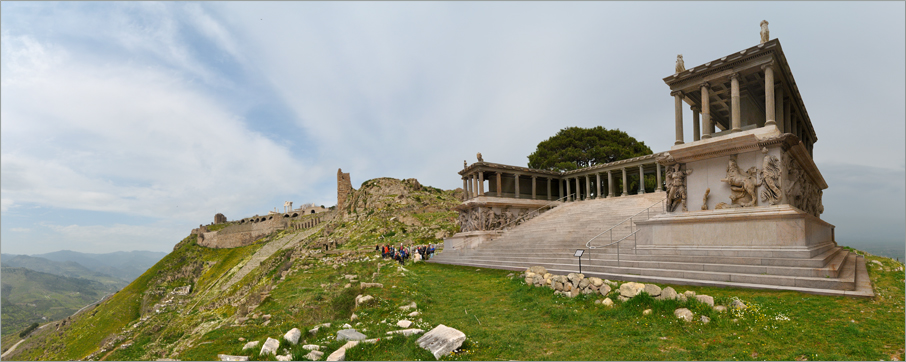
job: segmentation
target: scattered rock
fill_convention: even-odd
[[[677,298],[677,294],[675,290],[671,287],[665,287],[661,292],[657,299],[664,300],[672,300]]]
[[[344,285],[344,290],[345,288],[349,288],[351,287],[351,283],[348,283]]]
[[[609,298],[605,298],[602,302],[603,305],[608,307],[612,307],[614,305],[613,301]]]
[[[363,282],[359,284],[361,288],[373,288],[371,287],[378,288],[383,288],[383,284],[381,283],[369,283]]]
[[[402,328],[407,328],[411,326],[412,324],[412,322],[408,320],[401,320],[397,322],[397,326],[398,326]]]
[[[172,293],[176,295],[180,295],[184,296],[189,294],[191,290],[192,285],[186,285],[188,286],[179,287],[175,288]]]
[[[311,334],[315,334],[319,331],[319,327],[314,327],[314,328],[309,330],[310,335]]]
[[[619,301],[624,302],[628,301],[630,298],[625,297],[622,295],[620,295],[617,297]]]
[[[701,322],[705,323],[705,324],[709,323],[711,319],[709,317],[702,315],[700,318]]]
[[[347,349],[355,346],[360,342],[356,341],[349,341],[338,349],[329,355],[326,359],[326,361],[345,361],[345,353]]]
[[[357,309],[360,305],[362,305],[368,303],[374,299],[372,296],[368,295],[358,295],[355,299],[355,304]]]
[[[245,344],[242,349],[244,350],[258,347],[260,343],[260,341],[253,341]]]
[[[598,292],[603,296],[605,296],[611,292],[611,288],[610,286],[605,284],[605,285],[600,286]]]
[[[316,350],[314,350],[303,356],[306,358],[313,361],[318,360],[320,360],[324,353]]]
[[[578,284],[578,288],[580,289],[584,289],[588,287],[590,283],[591,282],[587,279],[581,279]]]
[[[261,355],[270,354],[276,354],[276,352],[279,347],[279,341],[275,339],[268,337],[261,350],[259,354]]]
[[[424,332],[424,330],[415,328],[411,328],[413,329],[407,329],[392,331],[388,331],[387,333],[388,335],[397,334],[401,334],[405,336],[411,336],[409,335],[419,334]]]
[[[466,335],[462,332],[453,328],[441,324],[425,334],[416,341],[420,347],[429,351],[439,360],[441,356],[447,355],[461,346],[463,341],[466,339]]]
[[[592,285],[593,285],[596,287],[601,287],[604,283],[604,282],[601,278],[593,277],[588,278],[588,279]]]
[[[685,294],[678,294],[676,298],[678,300],[682,302],[686,302],[687,300],[687,298]]]
[[[348,280],[356,279],[357,277],[357,275],[344,275],[344,278]]]
[[[695,296],[697,294],[693,291],[688,291],[688,290],[683,293],[687,298],[691,298]]]
[[[628,282],[621,285],[619,291],[620,291],[620,295],[626,298],[631,298],[636,296],[640,292],[645,289],[645,285],[640,283],[632,282]]]
[[[246,339],[244,337],[240,337],[237,339],[241,342],[244,342]]]
[[[248,356],[227,355],[225,354],[218,354],[218,359],[221,361],[249,361],[249,360]]]
[[[602,302],[602,300],[598,299],[599,300],[595,300],[594,304],[601,304]]]
[[[367,336],[359,332],[354,329],[344,329],[337,332],[336,340],[339,341],[347,340],[350,341],[357,341],[367,339]]]
[[[612,287],[615,287],[619,284],[615,282],[606,279],[605,278],[604,283]]]
[[[405,311],[412,309],[416,309],[417,307],[416,303],[414,302],[413,302],[408,305],[403,306],[399,307],[400,310]]]
[[[643,311],[643,315],[645,315],[646,316],[651,314],[652,313],[652,309],[647,309]]]
[[[341,328],[348,329],[352,327],[352,326],[347,323],[343,325],[342,324]]]
[[[413,312],[408,314],[409,317],[416,317],[420,315],[420,312],[416,311]]]
[[[351,321],[354,321],[358,319],[358,316],[354,313],[353,313],[350,318]]]
[[[658,297],[662,292],[661,288],[659,286],[652,284],[645,284],[644,290],[649,296],[654,297]]]
[[[271,317],[271,315],[269,314],[265,314],[267,315],[263,315],[262,318],[263,319],[266,321],[269,321]]]
[[[714,310],[721,313],[726,312],[727,308],[726,306],[718,305],[716,306],[714,306],[713,309]]]
[[[262,324],[262,326],[266,326],[270,324],[269,323],[272,321],[268,320],[266,321]]]
[[[276,357],[277,361],[292,361],[292,355],[286,354],[288,355],[277,355]]]
[[[311,344],[307,345],[303,345],[303,347],[302,348],[307,350],[314,351],[320,350],[320,346],[318,345],[314,345]]]
[[[712,307],[714,306],[714,302],[713,297],[705,295],[696,295],[695,298],[701,303],[707,304]]]
[[[678,319],[682,319],[688,322],[692,322],[693,314],[689,309],[685,308],[680,308],[675,310],[674,314]]]
[[[284,339],[291,343],[289,344],[295,345],[297,344],[299,339],[301,336],[301,332],[298,328],[294,328],[284,334]]]
[[[539,274],[543,275],[547,273],[547,272],[546,268],[539,266],[532,266],[526,270],[526,274],[530,272],[535,274]]]
[[[746,309],[747,307],[743,302],[738,299],[734,299],[730,304],[730,307],[736,309]]]

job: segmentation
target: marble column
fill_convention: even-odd
[[[596,177],[596,198],[602,198],[601,191],[601,180],[600,173],[597,172],[595,173]]]
[[[479,194],[479,195],[483,196],[484,194],[484,181],[483,172],[478,172],[479,180],[478,184],[479,186],[478,190]]]
[[[766,115],[765,126],[769,126],[773,125],[776,126],[775,110],[774,83],[773,64],[767,64],[762,66],[765,73],[764,75],[765,85],[765,111]]]
[[[558,200],[563,198],[564,197],[563,186],[563,181],[562,179],[558,179]]]
[[[657,192],[663,192],[662,186],[661,175],[661,168],[659,163],[655,161],[656,169],[656,182],[657,182],[655,190]]]
[[[676,138],[675,145],[679,145],[684,144],[683,133],[683,110],[682,108],[684,96],[683,92],[679,91],[675,91],[670,93],[675,99],[675,132]]]
[[[590,176],[588,175],[585,176],[586,186],[586,194],[585,199],[589,199],[591,196],[591,191]]]
[[[478,195],[478,176],[475,174],[472,175],[473,191],[473,197],[477,197]]]
[[[474,196],[473,194],[472,179],[472,175],[468,175],[467,177],[467,181],[468,191],[467,190],[468,198],[470,199]]]
[[[782,85],[778,85],[775,90],[775,110],[776,122],[778,129],[783,133],[787,131],[785,131],[784,116],[784,104],[783,99],[784,97]]]
[[[531,176],[532,182],[532,196],[531,196],[533,200],[536,199],[536,182],[537,176]]]
[[[628,184],[626,168],[624,166],[622,169],[623,193],[621,196],[627,196],[628,194]]]
[[[515,178],[515,198],[520,198],[519,178],[519,174],[514,174]]]
[[[578,177],[576,177],[574,178],[575,182],[575,185],[576,201],[580,201],[583,199],[580,185],[580,181]]]
[[[639,165],[640,176],[639,193],[640,194],[645,194],[644,183],[644,172],[643,165]]]
[[[566,187],[566,201],[572,201],[573,198],[571,192],[570,187],[570,183],[569,178],[567,178],[565,179]]]
[[[468,182],[466,176],[462,177],[463,185],[463,201],[467,200],[469,198],[468,195]]]
[[[497,197],[502,197],[502,173],[500,172],[496,172],[496,189]]]
[[[698,141],[701,139],[700,136],[700,129],[699,116],[700,110],[698,107],[694,106],[690,108],[693,112],[693,141]]]
[[[709,99],[710,84],[706,82],[699,87],[701,87],[702,109],[701,107],[702,115],[702,124],[703,132],[702,139],[707,139],[711,138],[712,131],[713,127],[710,112],[710,97]]]
[[[736,133],[741,132],[740,104],[740,100],[739,79],[738,81],[739,73],[734,73],[730,75],[731,85],[731,133]]]
[[[551,199],[551,179],[549,176],[547,179],[546,177],[547,183],[547,200],[550,201]]]
[[[608,187],[608,197],[614,197],[614,190],[612,176],[612,171],[608,169],[607,173]]]

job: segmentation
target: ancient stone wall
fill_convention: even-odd
[[[214,223],[216,224],[225,223],[227,222],[227,218],[221,213],[219,213],[215,215],[214,219]]]
[[[343,173],[341,169],[338,169],[337,180],[337,209],[342,210],[346,203],[346,200],[349,194],[354,190],[351,184],[350,173]]]

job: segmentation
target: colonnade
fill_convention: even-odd
[[[615,197],[617,192],[614,177],[621,177],[622,191],[619,196],[627,196],[630,194],[629,185],[629,176],[637,168],[638,170],[639,182],[637,194],[642,194],[646,193],[645,186],[645,175],[653,172],[656,176],[656,181],[654,192],[663,192],[662,176],[663,172],[660,164],[652,160],[652,162],[633,166],[625,166],[579,174],[572,176],[564,176],[561,181],[565,186],[567,197],[565,201],[575,201],[608,197]],[[605,184],[602,180],[602,174],[606,176],[606,190],[602,190]],[[654,164],[654,170],[645,171],[645,166],[650,166]]]
[[[488,195],[498,197],[508,197],[511,193],[513,198],[529,198],[534,200],[539,198],[540,191],[544,191],[542,198],[549,200],[553,200],[552,185],[560,177],[550,176],[527,175],[519,172],[487,171],[476,171],[462,177],[464,194],[463,199],[467,200],[475,197]],[[529,192],[524,193],[520,185],[523,181],[528,179],[532,180]],[[489,187],[489,191],[485,192],[485,173],[489,173],[494,179],[488,179]],[[508,183],[512,179],[512,186],[511,190],[504,190],[504,180]],[[539,189],[540,184],[544,184],[545,188]],[[562,194],[561,190],[557,195]],[[490,190],[491,186],[495,190]]]

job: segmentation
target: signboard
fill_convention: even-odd
[[[577,249],[574,256],[577,257],[581,257],[583,255],[584,251],[583,249]]]

